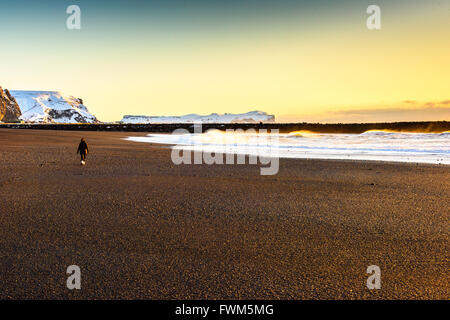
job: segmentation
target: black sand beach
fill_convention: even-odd
[[[170,149],[122,140],[122,137],[143,135],[147,133],[61,131],[0,129],[0,284],[0,298],[5,299],[344,299],[449,299],[450,167],[435,165],[348,161],[280,159],[280,172],[273,176],[259,176],[259,165],[175,165],[170,161]],[[73,264],[81,267],[82,289],[70,291],[66,287],[66,267]],[[369,291],[366,286],[368,265],[378,265],[381,269],[382,289]],[[85,137],[91,149],[86,166],[80,166],[76,148],[81,137]]]

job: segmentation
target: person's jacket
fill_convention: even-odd
[[[88,153],[88,146],[86,142],[85,141],[81,141],[78,147],[77,153]]]

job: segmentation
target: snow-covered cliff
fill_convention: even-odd
[[[62,93],[53,91],[28,91],[10,90],[11,94],[16,100],[20,108],[22,114],[19,118],[26,122],[42,122],[46,123],[50,122],[59,123],[91,123],[98,122],[95,116],[91,114],[83,103],[81,99],[71,96],[63,95]]]

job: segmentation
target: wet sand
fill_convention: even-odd
[[[130,135],[140,136],[146,133],[89,132],[0,129],[0,298],[27,299],[353,299],[449,299],[450,166],[350,161],[280,159],[280,172],[274,176],[260,176],[258,165],[173,165],[168,148],[120,140]],[[81,290],[67,290],[66,285],[66,267],[74,264],[81,267]],[[381,290],[368,290],[366,285],[368,265],[381,266]],[[76,151],[80,137],[85,137],[91,149],[86,166],[81,166]]]

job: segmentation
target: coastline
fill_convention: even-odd
[[[425,121],[419,122],[387,122],[365,123],[280,123],[274,122],[256,123],[201,123],[201,130],[204,132],[210,129],[217,129],[221,130],[232,129],[241,129],[245,130],[250,129],[263,129],[270,130],[277,129],[281,133],[288,133],[294,131],[311,131],[317,133],[352,133],[359,134],[371,130],[391,130],[403,132],[442,133],[450,130],[450,122],[446,121]],[[183,128],[193,133],[195,124],[193,123],[150,123],[152,124],[138,123],[69,123],[65,124],[61,123],[0,123],[0,129],[4,129],[8,128],[13,129],[50,130],[93,131],[99,131],[118,132],[122,131],[133,132],[153,132],[170,133],[177,129]]]
[[[450,197],[450,168],[444,165],[348,160],[281,159],[279,175],[261,177],[257,165],[173,165],[167,146],[121,140],[131,132],[92,132],[0,129],[1,167],[0,184],[4,201],[0,208],[1,298],[48,299],[343,299],[449,299],[449,214],[445,204]],[[82,269],[82,290],[70,291],[65,288],[65,267],[77,263]],[[382,272],[382,290],[370,291],[366,288],[366,267],[372,264],[380,265]],[[91,149],[86,166],[81,168],[75,150],[80,137],[85,137]],[[134,136],[148,134],[132,132]]]

